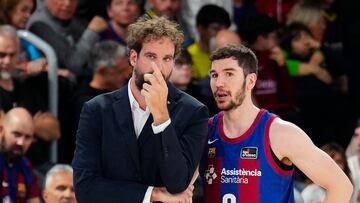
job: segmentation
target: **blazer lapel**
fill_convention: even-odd
[[[116,101],[113,104],[113,110],[115,114],[115,118],[118,122],[120,129],[119,136],[122,136],[125,141],[126,142],[131,156],[138,170],[139,169],[140,169],[139,157],[139,153],[137,140],[135,132],[134,127],[132,116],[131,109],[128,96],[128,90],[126,85],[125,87],[118,91],[115,96]]]

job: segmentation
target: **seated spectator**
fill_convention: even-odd
[[[293,76],[298,76],[313,75],[324,83],[331,84],[332,78],[328,71],[323,67],[324,63],[324,57],[322,53],[319,49],[320,44],[312,38],[310,30],[306,26],[301,23],[292,23],[284,28],[281,33],[280,45],[285,52],[286,58],[286,62],[288,66],[290,74]]]
[[[43,193],[42,193],[45,203],[75,203],[77,202],[75,196],[73,185],[73,170],[71,166],[69,165],[62,164],[58,164],[54,166],[47,172],[46,176]]]
[[[286,120],[290,121],[299,125],[299,120],[300,116],[295,106],[293,84],[285,63],[285,58],[277,43],[277,31],[279,26],[275,19],[266,15],[266,14],[255,13],[247,15],[242,19],[238,25],[238,28],[241,38],[247,43],[257,56],[259,65],[259,72],[256,85],[255,85],[253,93],[254,98],[259,107],[268,109]]]
[[[195,39],[199,39],[199,34],[197,30],[197,28],[196,21],[194,21],[200,10],[204,5],[213,4],[218,6],[224,9],[229,15],[230,19],[232,19],[233,8],[234,0],[221,0],[223,1],[217,0],[182,0],[182,4],[181,15],[186,26],[189,31],[191,38]]]
[[[126,47],[115,42],[116,41],[107,40],[96,43],[91,53],[91,67],[93,68],[94,72],[92,79],[89,83],[80,84],[78,88],[75,92],[72,101],[72,105],[74,108],[75,116],[74,116],[77,127],[78,118],[80,114],[83,104],[87,101],[100,94],[107,92],[113,91],[127,84],[128,80],[130,77],[130,68],[126,51]]]
[[[34,135],[34,125],[32,117],[28,111],[23,108],[14,108],[7,112],[3,119],[2,125],[0,127],[0,136],[1,140],[0,151],[0,166],[2,181],[2,185],[0,194],[2,202],[35,203],[40,203],[39,192],[37,181],[37,178],[32,171],[32,167],[28,159],[24,155],[28,150],[32,142]]]
[[[174,86],[200,100],[201,100],[199,93],[199,90],[197,86],[191,83],[191,78],[192,62],[190,54],[186,50],[182,50],[178,57],[175,60],[175,65],[171,74],[169,80]]]
[[[289,14],[288,18],[287,25],[294,23],[301,23],[307,27],[310,32],[312,37],[318,44],[318,49],[322,52],[324,56],[323,61],[326,64],[325,69],[330,73],[333,78],[333,83],[337,88],[346,92],[347,86],[345,75],[346,69],[345,71],[344,63],[345,63],[343,55],[342,50],[335,50],[328,46],[329,44],[325,40],[329,39],[328,35],[339,35],[339,32],[325,33],[332,30],[327,30],[327,26],[325,18],[324,19],[325,14],[322,9],[321,5],[316,5],[317,0],[315,1],[302,1],[294,6]],[[324,37],[327,36],[327,39]]]
[[[1,0],[0,4],[5,16],[2,23],[0,21],[0,24],[9,24],[13,26],[17,29],[25,29],[26,24],[36,7],[36,0]],[[46,60],[41,54],[39,50],[32,44],[28,40],[20,39],[22,49],[19,55],[18,66],[22,69],[22,73],[26,75],[31,74],[35,74],[42,71],[46,71]]]
[[[322,146],[321,149],[325,152],[333,159],[349,178],[350,180],[351,178],[351,174],[346,158],[345,152],[343,148],[339,145],[335,143],[329,143]],[[322,187],[313,183],[308,179],[306,183],[304,184],[306,185],[301,194],[304,200],[304,203],[312,203],[323,202],[325,198],[326,192]],[[357,202],[352,200],[348,203],[355,203]]]
[[[196,24],[199,35],[199,40],[192,44],[187,49],[191,56],[193,62],[193,66],[192,73],[193,80],[200,80],[206,77],[210,68],[211,64],[209,59],[210,51],[210,47],[211,38],[215,37],[218,31],[228,28],[230,25],[230,18],[228,13],[221,7],[214,5],[209,4],[202,7],[198,13],[196,17]],[[211,13],[211,15],[208,14]]]
[[[15,99],[13,93],[12,93],[19,83],[16,79],[13,78],[14,73],[16,70],[16,66],[17,58],[19,51],[19,40],[18,40],[15,28],[9,25],[0,25],[0,84],[0,103],[5,112],[16,106]]]
[[[193,43],[194,41],[189,32],[185,24],[184,19],[181,15],[182,5],[183,0],[150,0],[149,2],[148,0],[149,6],[150,7],[147,11],[147,14],[151,16],[155,15],[165,17],[178,23],[184,34],[184,41],[183,46],[186,47]]]
[[[116,41],[121,44],[126,46],[127,29],[128,25],[134,22],[140,15],[141,9],[139,0],[109,0],[107,7],[107,12],[110,19],[106,30],[100,33],[102,40],[106,39],[110,39]]]
[[[353,147],[355,154],[352,156],[348,158],[348,164],[351,172],[352,178],[352,180],[354,187],[353,199],[355,199],[358,201],[360,201],[360,120],[359,118],[354,129],[353,142]]]
[[[321,146],[326,143],[332,142],[336,142],[345,148],[350,140],[349,123],[349,111],[346,98],[341,91],[332,85],[332,77],[326,68],[324,56],[320,50],[317,42],[312,38],[311,33],[307,27],[299,23],[294,23],[285,27],[281,34],[280,41],[281,46],[286,53],[286,62],[293,77],[295,94],[295,100],[297,105],[301,110],[304,123],[303,127],[309,134],[316,145]],[[338,133],[347,137],[337,137]]]
[[[41,100],[39,96],[39,91],[38,89],[30,91],[32,87],[25,82],[13,76],[16,69],[17,58],[19,51],[19,41],[16,34],[16,30],[12,27],[8,25],[0,25],[0,100],[0,104],[4,110],[6,112],[16,106],[24,106],[35,115],[34,118],[35,131],[36,137],[34,138],[34,142],[42,140],[47,143],[57,139],[60,137],[60,130],[59,121],[50,112],[44,112],[47,108],[43,106],[43,109],[37,108],[31,108],[32,103],[37,103],[37,99]],[[38,159],[42,159],[47,158],[43,154],[40,156],[34,156]],[[31,99],[26,100],[28,94]],[[36,161],[32,159],[33,163],[37,165]],[[48,154],[48,149],[45,153]],[[38,104],[33,106],[38,106]]]
[[[73,72],[76,76],[87,74],[91,74],[91,71],[86,69],[89,58],[89,53],[94,43],[98,41],[100,37],[99,33],[105,30],[107,26],[106,21],[102,18],[98,16],[95,16],[86,27],[76,18],[74,16],[77,4],[77,0],[47,0],[44,6],[36,10],[29,20],[28,26],[29,30],[47,42],[54,50],[58,59],[59,67],[67,69],[59,72],[64,76],[70,77]]]

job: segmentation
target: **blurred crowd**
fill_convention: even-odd
[[[185,36],[182,52],[175,61],[175,65],[169,81],[180,89],[196,98],[208,106],[211,116],[218,112],[209,86],[210,52],[228,43],[243,44],[254,50],[259,62],[259,76],[253,92],[253,100],[260,108],[264,108],[301,127],[311,138],[314,143],[330,155],[352,179],[355,189],[352,202],[357,202],[360,185],[360,124],[357,120],[360,116],[360,69],[357,64],[357,54],[360,49],[360,2],[353,0],[198,0],[100,0],[0,0],[0,117],[1,121],[0,168],[4,172],[4,160],[19,163],[16,173],[25,168],[23,180],[24,194],[14,194],[19,202],[34,201],[56,202],[51,195],[55,183],[71,179],[62,185],[62,193],[70,201],[76,202],[72,187],[72,170],[69,165],[73,157],[77,124],[83,103],[100,94],[112,91],[126,85],[132,73],[127,56],[127,27],[141,16],[164,16],[178,23]],[[57,114],[49,111],[49,101],[48,58],[37,45],[18,35],[20,29],[32,33],[52,47],[55,53],[58,65],[58,97]],[[297,202],[321,202],[324,195],[322,189],[309,181],[301,174],[297,174]],[[50,159],[50,148],[53,141],[58,143],[57,164]],[[18,125],[30,125],[27,132],[16,132],[14,122]],[[18,161],[25,156],[31,161]],[[2,194],[3,201],[6,195]],[[61,178],[58,174],[66,176]]]

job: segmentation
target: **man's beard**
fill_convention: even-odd
[[[6,146],[5,134],[2,138],[0,146],[1,148],[1,152],[4,156],[6,160],[10,163],[15,163],[19,162],[23,155],[22,148],[20,146],[16,145],[12,146],[9,150]],[[21,153],[19,154],[14,153],[13,150],[17,149],[15,150],[21,150]]]
[[[146,83],[150,85],[151,85],[149,81],[145,81],[144,79],[144,75],[147,74],[153,74],[153,71],[148,73],[141,73],[137,70],[138,69],[134,67],[135,81],[136,86],[140,92],[143,88],[143,84]],[[166,82],[168,82],[169,77],[170,75],[167,77],[165,77],[162,73],[162,75]]]
[[[237,107],[241,106],[245,98],[245,80],[242,85],[241,90],[236,92],[235,95],[235,99],[230,101],[231,102],[227,105],[223,107],[217,105],[220,110],[226,111],[230,111],[237,108]],[[226,93],[229,94],[231,96],[230,92]],[[214,97],[216,94],[215,92]]]

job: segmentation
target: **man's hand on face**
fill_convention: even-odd
[[[165,80],[160,70],[156,64],[153,61],[151,64],[153,70],[153,74],[144,74],[144,79],[145,83],[143,84],[143,88],[141,91],[142,96],[144,96],[146,104],[148,107],[153,117],[155,126],[159,125],[165,122],[169,119],[169,113],[167,107],[168,88]]]

